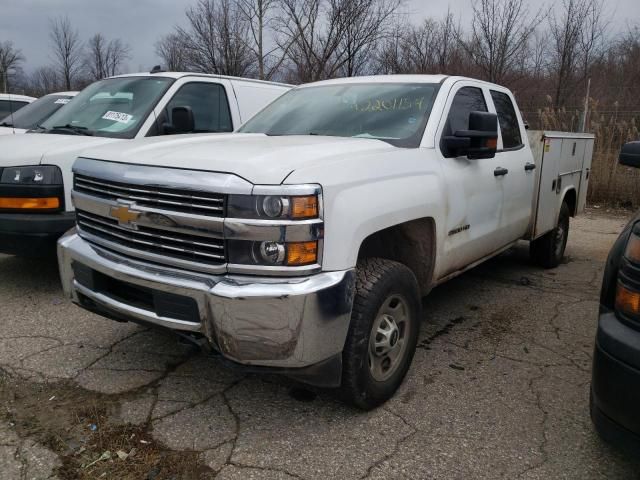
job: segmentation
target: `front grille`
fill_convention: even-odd
[[[193,235],[144,226],[139,226],[135,229],[124,227],[118,224],[117,220],[97,215],[81,210],[76,210],[77,222],[80,232],[86,232],[98,238],[114,244],[121,245],[128,248],[161,256],[174,258],[199,264],[218,265],[225,263],[225,244],[223,239]]]
[[[74,189],[78,192],[97,197],[115,201],[119,199],[133,201],[138,205],[148,207],[157,208],[168,211],[220,217],[224,217],[226,199],[225,195],[221,194],[170,188],[157,186],[141,186],[123,183],[76,174],[74,178]]]

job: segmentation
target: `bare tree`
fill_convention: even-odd
[[[473,16],[470,37],[462,40],[462,44],[472,60],[487,80],[499,83],[504,82],[507,77],[514,72],[526,53],[530,37],[544,17],[543,10],[531,14],[524,0],[476,0],[473,4]]]
[[[249,27],[237,4],[230,0],[198,0],[196,5],[188,8],[186,14],[189,24],[188,28],[177,27],[176,32],[180,39],[180,44],[184,49],[189,68],[196,71],[237,76],[245,76],[251,73],[255,62],[249,44]]]
[[[174,33],[170,33],[159,40],[155,45],[155,52],[162,61],[166,69],[170,71],[187,71],[188,69],[184,45],[182,43],[180,35]]]
[[[130,47],[119,39],[108,41],[102,34],[97,33],[87,41],[87,47],[85,57],[85,63],[88,73],[92,80],[97,80],[120,73],[120,70],[125,61],[130,58]]]
[[[57,68],[64,82],[64,88],[71,90],[76,76],[81,72],[83,57],[83,50],[78,31],[72,27],[71,23],[68,17],[60,17],[50,21],[50,37]]]
[[[603,16],[603,0],[565,0],[560,11],[551,16],[549,20],[549,30],[551,39],[551,61],[549,65],[550,74],[555,79],[554,98],[553,103],[556,108],[564,105],[578,84],[585,79],[592,66],[604,57],[606,37],[606,23]]]
[[[393,24],[392,17],[400,2],[395,0],[281,0],[281,13],[277,21],[280,46],[287,51],[287,57],[292,69],[292,76],[296,81],[307,82],[342,75],[353,75],[361,72],[384,37],[393,34]]]
[[[0,42],[0,78],[3,92],[7,92],[9,70],[18,68],[25,60],[25,58],[20,50],[15,48],[12,41],[6,41],[4,42]]]
[[[343,35],[340,41],[339,50],[344,56],[344,63],[340,73],[348,77],[363,74],[365,69],[371,66],[372,55],[378,48],[381,41],[389,35],[393,34],[393,18],[401,4],[401,0],[348,0],[343,2],[342,13],[347,19]]]
[[[37,96],[41,96],[50,93],[58,91],[61,89],[60,84],[60,79],[57,70],[51,66],[38,67],[30,76],[29,81],[30,88]]]
[[[250,42],[249,46],[256,59],[257,67],[257,74],[259,79],[271,79],[284,62],[288,49],[287,47],[281,48],[278,44],[278,42],[272,41],[272,45],[267,46],[267,34],[272,36],[276,34],[273,29],[274,19],[273,13],[277,8],[279,0],[237,0],[240,14],[241,13],[248,25],[250,34]]]

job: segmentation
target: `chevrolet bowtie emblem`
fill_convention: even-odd
[[[110,211],[110,214],[112,217],[117,219],[119,224],[125,226],[131,226],[131,222],[135,221],[140,217],[141,213],[130,209],[130,206],[124,205],[119,206],[113,206]]]

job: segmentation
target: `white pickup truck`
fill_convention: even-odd
[[[56,241],[64,232],[73,227],[75,218],[70,195],[72,179],[71,165],[85,149],[109,143],[122,143],[126,140],[148,137],[188,133],[231,132],[269,103],[291,88],[287,85],[240,78],[201,74],[154,71],[150,73],[132,74],[113,77],[93,83],[29,133],[25,135],[8,135],[0,137],[0,253],[28,256],[54,253]]]
[[[532,132],[530,141],[511,92],[500,86],[467,78],[419,75],[366,77],[325,81],[294,88],[251,119],[234,135],[138,141],[89,150],[75,164],[73,198],[77,211],[77,229],[60,238],[58,252],[64,292],[78,305],[113,319],[165,327],[208,347],[229,361],[249,369],[280,372],[315,385],[340,388],[346,400],[362,408],[372,408],[388,399],[402,382],[414,354],[421,317],[421,297],[438,284],[509,248],[521,239],[530,240],[533,257],[546,268],[558,265],[564,255],[570,219],[584,208],[593,139],[591,135]]]
[[[15,112],[11,113],[4,118],[0,119],[0,136],[5,135],[21,134],[25,133],[29,130],[36,128],[47,119],[70,101],[79,92],[73,91],[68,91],[64,92],[58,92],[45,95],[32,102]]]

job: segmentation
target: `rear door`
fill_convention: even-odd
[[[498,250],[503,246],[500,231],[503,204],[504,200],[503,189],[504,176],[496,175],[504,160],[499,158],[470,160],[466,157],[454,157],[447,150],[442,140],[444,136],[452,135],[455,131],[468,129],[469,114],[473,111],[489,111],[488,91],[474,82],[461,81],[454,85],[448,95],[441,121],[436,134],[440,162],[447,186],[445,211],[446,219],[442,276],[457,271],[482,258]]]
[[[507,90],[490,89],[490,96],[499,120],[499,130],[498,149],[496,156],[501,166],[509,171],[502,180],[502,190],[503,196],[500,226],[500,244],[507,244],[523,237],[528,229],[532,213],[532,201],[535,181],[534,160],[531,150],[527,146],[527,137],[514,100]]]

